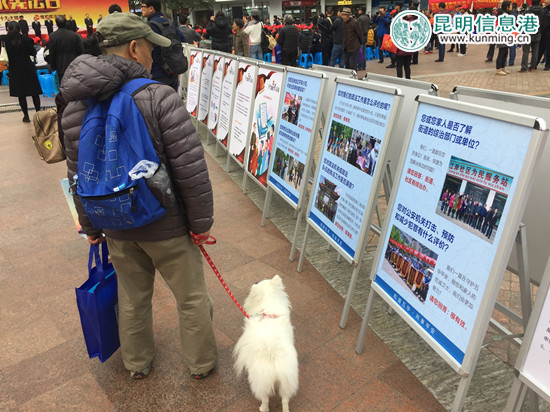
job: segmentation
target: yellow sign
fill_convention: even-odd
[[[352,5],[352,0],[338,0],[337,4],[343,6],[348,5]]]

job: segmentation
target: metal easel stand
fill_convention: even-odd
[[[516,377],[512,386],[510,397],[514,401],[512,402],[509,400],[504,411],[509,412],[520,412],[525,404],[526,398],[528,395],[527,403],[528,407],[531,412],[539,412],[539,403],[537,394],[532,390],[523,382],[517,377]]]

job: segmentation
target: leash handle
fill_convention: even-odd
[[[244,309],[239,303],[230,290],[223,278],[215,265],[209,255],[206,251],[203,245],[197,245],[219,280],[226,291],[235,303],[245,316],[245,317],[250,318],[250,317]],[[191,235],[196,245],[199,240],[204,240],[205,238],[198,235],[192,233]],[[207,240],[204,244],[212,245],[216,243],[216,238],[210,236],[205,239],[213,238],[211,240]]]

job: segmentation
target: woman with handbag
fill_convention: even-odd
[[[31,95],[36,111],[40,111],[40,98],[39,96],[42,92],[38,78],[35,65],[31,59],[37,54],[32,40],[28,37],[22,35],[19,23],[15,21],[10,21],[7,25],[7,35],[1,37],[1,39],[5,46],[9,60],[8,66],[9,72],[9,82],[10,96],[14,97],[18,97],[20,106],[24,116],[22,122],[30,122],[26,97]]]

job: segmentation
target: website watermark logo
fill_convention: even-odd
[[[427,17],[418,11],[409,10],[399,13],[391,22],[390,35],[395,46],[406,52],[416,52],[424,48],[429,42],[433,33],[437,34],[439,42],[445,44],[502,44],[508,46],[527,44],[531,44],[531,36],[536,35],[539,28],[539,20],[537,15],[529,14],[516,16],[509,14],[504,14],[497,16],[486,14],[472,15],[466,14],[462,15],[440,14],[435,14],[433,29]]]
[[[420,50],[428,44],[432,35],[432,28],[429,20],[425,15],[420,12],[411,10],[401,12],[393,18],[390,28],[390,35],[394,44],[400,49],[407,52],[415,52]]]

